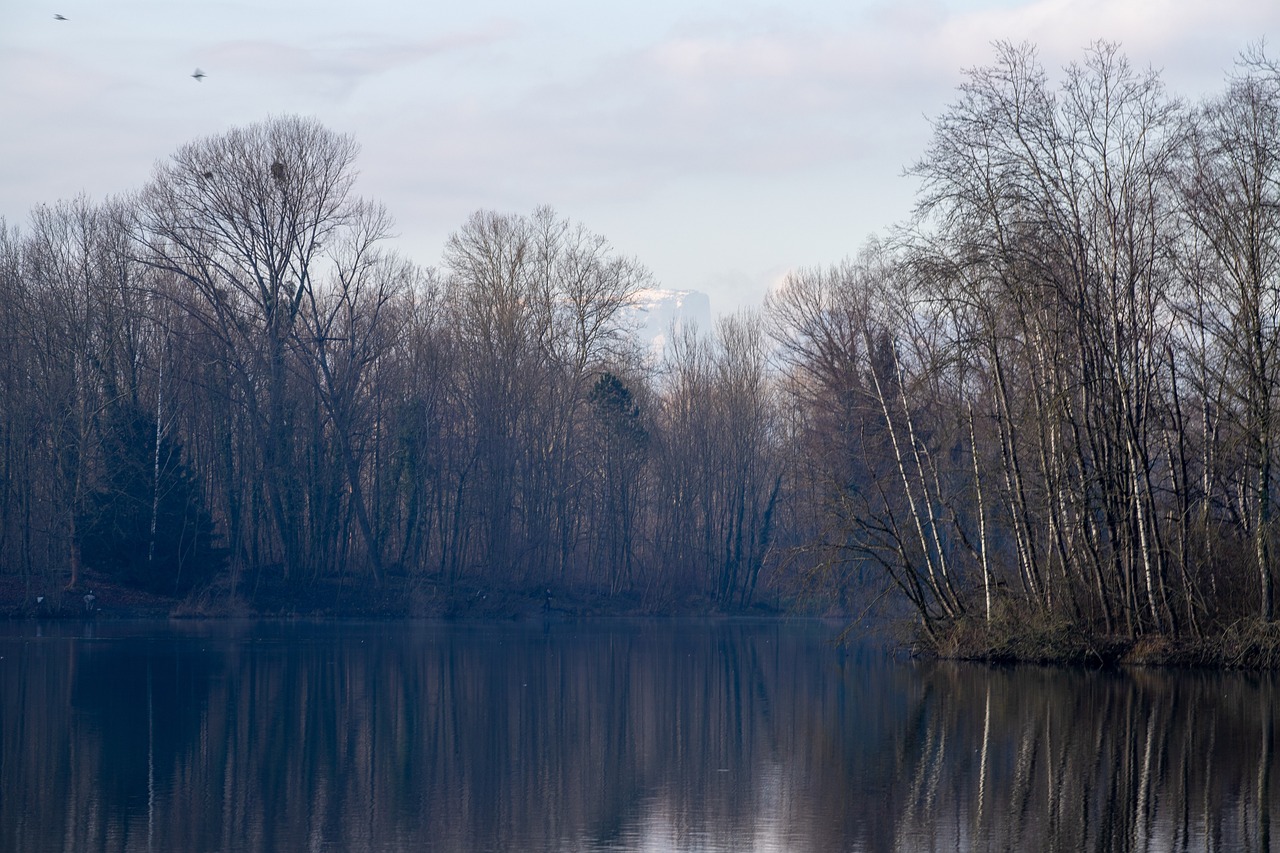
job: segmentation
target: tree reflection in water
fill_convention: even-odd
[[[936,845],[953,846],[957,830],[972,840],[967,849],[1015,849],[1139,851],[1156,850],[1270,850],[1275,682],[1274,675],[1143,670],[1086,673],[1031,667],[990,670],[955,664],[937,664],[921,670],[933,698],[921,696],[929,720],[906,763],[917,768],[905,805],[903,829],[927,850]]]
[[[336,850],[545,851],[1264,850],[1270,847],[1275,683],[1271,676],[1144,671],[1091,672],[894,661],[877,652],[841,653],[830,647],[831,629],[811,623],[638,622],[534,625],[101,624],[96,627],[9,625],[0,636],[0,850]]]

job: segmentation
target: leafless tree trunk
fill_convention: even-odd
[[[290,349],[296,345],[297,319],[316,281],[333,268],[333,253],[367,208],[351,194],[356,145],[350,138],[334,134],[311,120],[286,117],[240,128],[184,146],[166,163],[160,164],[139,201],[138,254],[142,261],[181,277],[194,289],[189,306],[222,343],[228,364],[241,385],[255,444],[261,449],[263,490],[280,546],[286,579],[316,556],[306,554],[302,489],[296,475],[296,420],[288,364]]]

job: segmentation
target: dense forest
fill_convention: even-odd
[[[944,649],[965,632],[1036,623],[1099,637],[1202,637],[1272,622],[1276,608],[1276,462],[1280,421],[1280,67],[1258,48],[1245,51],[1220,92],[1192,104],[1167,92],[1157,71],[1134,69],[1117,46],[1098,42],[1052,81],[1031,46],[998,44],[992,65],[969,70],[911,173],[920,181],[916,217],[840,266],[794,272],[758,312],[722,317],[711,330],[681,329],[657,361],[628,334],[624,306],[652,278],[639,261],[619,256],[606,239],[546,208],[525,215],[477,211],[448,238],[438,266],[422,269],[391,251],[389,213],[353,192],[357,144],[309,119],[282,116],[189,144],[161,163],[143,189],[99,204],[81,198],[34,210],[26,227],[0,230],[0,571],[36,590],[83,587],[88,574],[172,594],[252,598],[262,588],[297,596],[326,581],[458,598],[491,590],[579,590],[660,610],[681,601],[720,611],[806,596],[857,613],[887,593],[912,607],[926,640]]]
[[[5,574],[22,576],[33,596],[61,586],[80,591],[105,577],[159,593],[302,597],[331,579],[444,599],[536,588],[538,601],[571,588],[654,608],[685,600],[727,610],[751,603],[764,570],[783,486],[778,393],[770,379],[764,335],[758,318],[727,318],[709,339],[689,329],[656,368],[623,322],[622,310],[651,276],[637,261],[618,256],[604,238],[543,208],[523,216],[478,211],[450,237],[439,269],[420,269],[388,249],[390,218],[380,205],[354,195],[356,144],[308,119],[284,116],[192,143],[163,163],[142,191],[100,205],[81,199],[36,209],[25,233],[7,229],[0,244],[3,494],[0,498],[0,556]]]

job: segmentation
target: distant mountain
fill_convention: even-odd
[[[710,331],[712,322],[709,297],[701,292],[689,290],[669,290],[652,288],[638,291],[629,306],[624,309],[624,322],[634,328],[636,337],[649,348],[655,357],[661,357],[673,327],[678,331],[692,324],[702,332]]]

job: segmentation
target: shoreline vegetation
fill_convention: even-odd
[[[1221,91],[1193,103],[1167,91],[1158,71],[1133,68],[1117,45],[1097,41],[1053,81],[1031,45],[996,44],[993,64],[965,71],[954,101],[931,120],[932,140],[908,173],[920,181],[915,217],[839,265],[792,270],[757,310],[721,317],[710,330],[673,326],[661,353],[640,344],[628,313],[653,276],[600,235],[544,206],[527,215],[478,210],[445,241],[438,266],[421,267],[393,251],[390,213],[355,193],[357,142],[302,116],[280,116],[183,145],[139,190],[98,205],[84,198],[35,209],[25,232],[0,223],[0,580],[20,591],[0,600],[59,614],[475,616],[753,613],[761,607],[915,620],[915,652],[980,660],[1269,668],[1280,665],[1280,135],[1280,66],[1260,45],[1244,50]]]
[[[871,629],[851,621],[849,615],[781,602],[758,601],[747,607],[717,609],[710,600],[677,603],[634,596],[611,596],[601,589],[532,587],[514,590],[465,583],[449,590],[446,585],[393,576],[378,590],[359,583],[358,577],[313,584],[304,595],[278,583],[259,583],[251,599],[214,586],[181,598],[121,586],[101,577],[76,590],[59,589],[47,594],[33,592],[16,578],[0,576],[0,619],[18,620],[165,619],[192,620],[247,619],[408,619],[505,620],[656,617],[689,618],[741,617],[776,618],[834,618],[847,622],[847,636],[895,637],[886,646],[923,658],[1004,665],[1023,664],[1092,668],[1129,667],[1207,668],[1262,671],[1280,669],[1280,623],[1243,618],[1212,637],[1190,638],[1148,634],[1138,638],[1087,632],[1067,621],[1005,611],[989,620],[969,617],[931,625],[932,637],[904,618]]]
[[[123,586],[104,578],[89,578],[83,587],[46,592],[26,587],[19,579],[0,575],[0,619],[215,619],[236,618],[265,619],[287,618],[382,619],[494,619],[620,617],[785,616],[790,612],[777,602],[757,601],[745,607],[719,608],[711,600],[691,600],[682,603],[637,595],[608,595],[608,589],[538,585],[510,588],[466,582],[452,585],[395,575],[385,578],[380,588],[363,584],[359,577],[320,579],[303,590],[267,579],[236,595],[219,583],[180,597]]]
[[[969,617],[931,625],[932,637],[908,619],[895,619],[873,628],[851,621],[849,615],[778,602],[759,601],[747,607],[716,609],[712,601],[687,601],[682,604],[633,596],[609,596],[607,590],[537,586],[519,590],[465,584],[447,590],[446,585],[393,576],[378,590],[349,579],[316,583],[303,595],[279,583],[259,584],[251,599],[214,586],[185,597],[168,596],[122,586],[101,578],[85,587],[37,595],[13,577],[0,577],[0,619],[63,621],[149,619],[206,620],[235,619],[514,620],[604,618],[714,618],[725,617],[842,619],[847,625],[847,637],[891,637],[885,648],[909,653],[913,657],[1003,665],[1020,664],[1091,668],[1134,667],[1202,668],[1261,671],[1280,669],[1280,623],[1244,618],[1212,637],[1188,638],[1149,634],[1138,638],[1085,632],[1071,622],[1004,611],[990,620]]]
[[[1244,618],[1219,630],[1214,636],[1187,637],[1148,633],[1139,637],[1090,633],[1067,621],[1041,617],[1020,618],[1008,614],[990,621],[969,617],[933,626],[934,636],[919,635],[911,645],[912,653],[931,658],[999,664],[1035,664],[1093,668],[1122,666],[1225,669],[1263,671],[1280,669],[1280,623]]]

